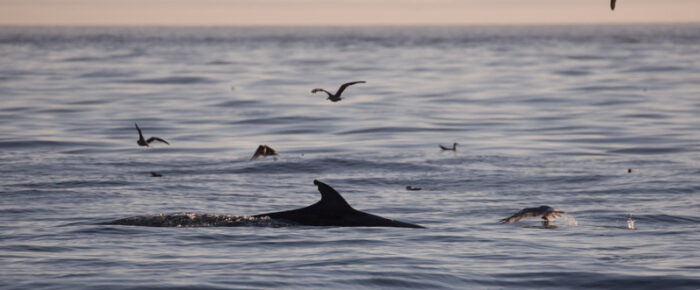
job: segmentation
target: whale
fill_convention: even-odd
[[[297,224],[309,226],[328,226],[351,227],[392,227],[415,228],[425,228],[419,225],[390,219],[371,214],[353,209],[347,202],[337,191],[328,185],[315,179],[313,182],[317,186],[321,196],[321,200],[309,206],[303,208],[292,210],[260,214],[252,217],[261,218],[267,217],[274,219],[289,221]]]
[[[390,227],[413,228],[425,228],[419,225],[386,218],[353,209],[338,192],[328,185],[317,180],[313,180],[321,195],[321,200],[309,206],[298,209],[260,214],[251,216],[241,216],[187,213],[163,214],[152,216],[138,216],[125,218],[102,223],[104,225],[115,225],[161,227],[199,227],[222,226],[234,227],[241,226],[252,226],[275,227],[292,226],[355,227]]]

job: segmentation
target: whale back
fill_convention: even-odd
[[[255,217],[268,217],[274,219],[282,219],[303,225],[318,226],[374,226],[422,228],[421,226],[388,219],[356,210],[350,206],[340,194],[331,187],[315,179],[313,184],[317,185],[318,189],[321,194],[321,200],[314,204],[300,209],[263,214],[252,216]]]

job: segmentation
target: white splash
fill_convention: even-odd
[[[635,225],[635,221],[630,215],[627,220],[627,229],[634,230],[636,229]]]
[[[561,219],[569,226],[578,226],[579,224],[577,220],[574,217],[567,214],[565,214],[561,216]]]

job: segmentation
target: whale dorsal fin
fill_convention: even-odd
[[[317,185],[318,189],[322,196],[321,200],[316,204],[328,209],[331,209],[336,211],[341,210],[354,210],[336,190],[324,183],[314,179],[314,184]]]

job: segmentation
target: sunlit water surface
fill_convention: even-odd
[[[334,288],[387,287],[424,288],[555,288],[588,287],[651,289],[700,288],[700,26],[694,25],[645,26],[377,28],[0,28],[0,288],[13,289]],[[181,213],[247,215],[307,206],[320,198],[312,181],[317,178],[336,188],[356,209],[428,227],[424,229],[275,226],[162,228],[106,225],[100,223],[131,216]],[[497,221],[523,208],[546,204],[568,213],[545,229],[537,219],[502,225]],[[319,86],[333,91],[344,81],[367,80],[346,90],[343,101],[334,104],[310,90]],[[135,121],[148,136],[160,136],[172,144],[138,148]],[[269,144],[280,156],[248,161],[259,144]],[[438,144],[460,143],[456,152],[440,151]],[[406,191],[405,186],[422,187],[421,191]],[[165,175],[151,178],[151,170]]]

